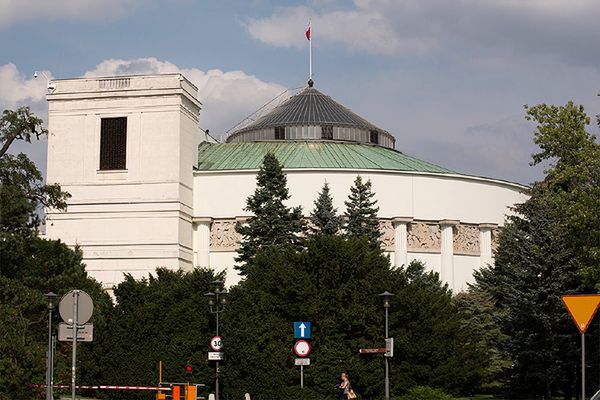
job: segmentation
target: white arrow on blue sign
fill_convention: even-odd
[[[309,322],[303,322],[299,321],[301,322],[294,322],[294,338],[297,339],[310,339],[311,337],[311,323]]]

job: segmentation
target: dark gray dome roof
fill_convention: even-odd
[[[240,133],[282,126],[333,125],[343,127],[349,127],[388,133],[387,131],[379,128],[314,88],[309,86],[296,95],[291,97],[283,103],[256,121],[232,133],[231,137]]]

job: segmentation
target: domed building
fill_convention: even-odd
[[[287,175],[291,206],[301,205],[305,215],[309,214],[324,183],[328,183],[337,208],[341,212],[357,174],[370,180],[378,202],[382,245],[396,267],[416,259],[422,261],[456,292],[464,290],[473,279],[473,271],[493,262],[492,253],[497,233],[512,205],[524,200],[524,186],[500,180],[466,175],[407,155],[395,149],[395,136],[366,120],[314,88],[313,82],[268,113],[231,133],[225,143],[217,143],[197,128],[201,106],[196,88],[180,74],[55,80],[56,90],[49,96],[48,182],[59,182],[72,196],[66,213],[48,212],[47,235],[82,249],[88,272],[109,288],[121,281],[125,272],[139,279],[159,267],[190,269],[196,266],[227,270],[228,285],[240,280],[233,268],[239,239],[234,226],[250,217],[244,210],[246,198],[255,191],[257,172],[265,155],[271,152],[279,159]]]

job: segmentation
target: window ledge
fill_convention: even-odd
[[[126,169],[122,169],[117,170],[97,170],[96,172],[99,174],[123,174],[128,172],[128,170]]]

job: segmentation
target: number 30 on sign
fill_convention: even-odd
[[[223,344],[222,340],[220,336],[216,336],[214,337],[213,337],[210,344],[212,349],[215,351],[219,351],[222,349],[223,345]]]

